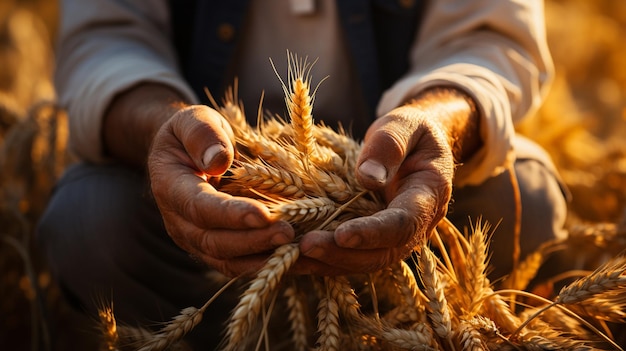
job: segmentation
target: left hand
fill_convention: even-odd
[[[312,231],[303,236],[300,242],[301,260],[294,270],[299,273],[326,275],[338,275],[376,271],[408,257],[419,242],[431,233],[440,220],[446,215],[449,201],[451,197],[454,162],[451,148],[443,125],[439,122],[436,114],[416,105],[406,105],[395,109],[373,123],[366,134],[356,173],[359,182],[369,190],[382,191],[388,204],[387,208],[370,216],[350,220],[342,224],[334,231]]]

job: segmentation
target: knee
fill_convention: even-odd
[[[518,181],[522,208],[521,229],[523,239],[521,243],[522,252],[527,253],[538,248],[543,243],[547,241],[566,238],[565,224],[568,208],[567,203],[568,199],[567,190],[552,169],[535,160],[523,160],[515,164],[515,168]]]
[[[36,240],[46,258],[51,272],[62,286],[78,295],[83,300],[88,299],[95,284],[106,284],[113,279],[114,272],[124,269],[125,261],[123,251],[137,248],[136,224],[145,219],[146,210],[141,208],[143,186],[140,177],[119,169],[81,165],[68,170],[57,186],[36,228]]]
[[[519,242],[522,259],[547,241],[564,238],[567,234],[564,227],[567,214],[567,191],[561,183],[553,167],[537,158],[526,157],[517,159],[514,168],[488,180],[480,185],[456,189],[453,212],[448,215],[455,225],[462,223],[467,224],[468,217],[474,219],[480,218],[491,225],[490,238],[490,250],[493,273],[490,277],[500,277],[510,272],[516,243],[514,235],[519,225]]]
[[[145,184],[138,174],[121,168],[80,165],[69,169],[57,185],[48,205],[37,225],[37,240],[45,247],[59,245],[65,253],[74,249],[93,247],[97,245],[101,248],[110,247],[106,241],[121,237],[118,233],[128,232],[132,222],[137,221],[139,216],[144,214],[141,202],[145,200],[141,189],[145,189]]]

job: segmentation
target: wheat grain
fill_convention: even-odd
[[[404,329],[383,327],[380,331],[374,331],[375,335],[386,342],[391,344],[401,349],[408,350],[437,350],[432,331],[428,325],[423,323],[419,323],[414,325],[409,329]]]
[[[348,173],[348,168],[346,168],[344,164],[344,160],[330,148],[325,146],[317,145],[314,153],[310,155],[310,160],[312,164],[321,169],[327,172],[329,172],[345,178],[344,175]]]
[[[486,292],[487,297],[483,301],[481,306],[480,313],[484,316],[495,322],[499,329],[507,333],[512,333],[516,331],[521,324],[519,317],[512,311],[510,306],[501,295],[493,293],[494,292],[489,287]]]
[[[327,196],[340,203],[342,203],[352,198],[357,193],[364,189],[355,189],[342,178],[335,174],[327,172],[316,167],[310,167],[308,171],[309,173],[309,177],[316,185],[318,187],[324,190],[327,194]],[[306,181],[305,184],[309,184]]]
[[[463,321],[459,324],[457,333],[459,341],[461,346],[461,350],[466,351],[479,351],[488,350],[487,346],[483,340],[481,335],[479,331],[475,329],[473,325],[469,323]]]

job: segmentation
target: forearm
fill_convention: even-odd
[[[407,104],[409,104],[426,112],[426,116],[439,124],[446,134],[450,146],[456,163],[462,163],[469,159],[482,145],[479,130],[480,119],[476,109],[475,103],[470,96],[458,89],[450,87],[437,87],[425,90]]]
[[[142,169],[145,167],[147,156],[154,136],[162,124],[166,121],[176,112],[190,103],[174,90],[164,85],[149,83],[144,83],[135,86],[117,95],[107,109],[103,120],[103,136],[104,150],[109,157]]]

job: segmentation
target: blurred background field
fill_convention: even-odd
[[[73,312],[62,300],[58,287],[51,278],[41,254],[33,244],[32,230],[48,199],[52,186],[63,170],[73,160],[66,147],[66,115],[54,106],[54,93],[51,82],[54,60],[52,45],[58,24],[56,0],[1,0],[0,5],[0,350],[59,350],[96,349],[96,322]],[[547,0],[546,7],[548,37],[557,70],[555,82],[546,102],[539,112],[519,126],[519,130],[545,146],[554,159],[573,196],[569,226],[582,225],[614,224],[623,229],[626,204],[626,0]]]

